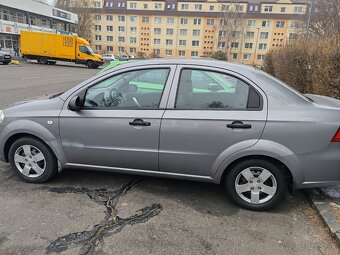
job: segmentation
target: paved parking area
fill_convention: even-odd
[[[0,254],[165,254],[277,254],[339,254],[339,250],[323,224],[303,193],[298,191],[294,196],[288,194],[280,205],[272,211],[259,213],[243,210],[234,205],[227,196],[222,186],[193,182],[119,174],[72,170],[67,170],[50,182],[38,185],[24,183],[15,176],[7,164],[0,163]],[[44,66],[33,63],[24,63],[19,66],[0,66],[0,107],[25,99],[65,90],[95,74],[99,70],[90,70],[84,67],[70,64],[51,66]],[[109,215],[115,216],[113,221],[108,220]]]

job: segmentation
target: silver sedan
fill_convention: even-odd
[[[0,111],[0,160],[10,163],[14,171],[25,181],[38,183],[46,181],[57,174],[61,168],[88,169],[204,181],[225,185],[229,196],[242,207],[253,210],[264,210],[272,207],[282,198],[286,190],[315,187],[340,183],[340,101],[328,97],[301,94],[282,82],[263,72],[247,66],[218,61],[194,59],[190,60],[152,60],[121,64],[86,81],[63,93],[31,101],[21,102]]]

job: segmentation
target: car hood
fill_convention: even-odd
[[[312,100],[313,100],[314,103],[324,106],[336,108],[340,108],[340,100],[333,98],[325,96],[312,94],[305,94],[306,97]]]
[[[53,99],[53,98],[57,97],[63,93],[58,93],[56,94],[47,94],[43,96],[41,96],[25,99],[26,100],[16,102],[7,106],[6,108],[10,108],[21,105],[32,102],[37,101]]]

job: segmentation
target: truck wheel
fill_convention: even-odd
[[[11,62],[3,62],[4,65],[7,65]]]
[[[40,57],[38,61],[40,64],[48,64],[48,59],[45,57]]]
[[[94,66],[94,62],[90,60],[90,61],[87,62],[87,67],[91,69],[93,69],[95,65]]]

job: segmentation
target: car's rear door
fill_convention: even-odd
[[[107,169],[113,168],[118,169],[136,169],[159,171],[158,156],[160,123],[168,97],[172,79],[175,71],[175,66],[164,65],[127,68],[108,77],[91,85],[86,89],[84,106],[78,113],[67,109],[67,102],[60,116],[60,129],[62,145],[69,165],[76,166],[101,167]]]
[[[267,110],[265,95],[248,80],[236,73],[222,69],[216,68],[183,65],[178,66],[169,98],[167,109],[163,115],[161,127],[159,160],[160,164],[160,171],[189,175],[204,176],[212,176],[224,159],[233,153],[253,145],[257,142],[263,131],[266,122]]]

